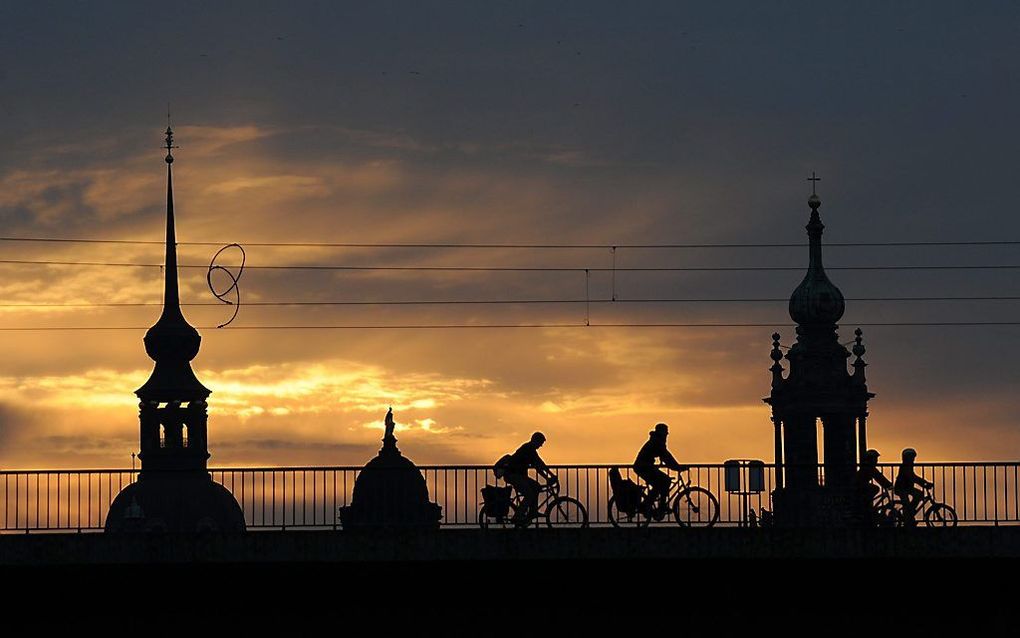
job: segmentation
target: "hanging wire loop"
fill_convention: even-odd
[[[244,270],[246,261],[246,254],[244,248],[235,242],[224,246],[217,251],[211,259],[207,272],[207,284],[214,297],[223,303],[234,306],[233,313],[227,321],[215,327],[219,328],[227,327],[237,317],[241,303],[241,298],[238,284]],[[228,267],[216,264],[221,254],[230,249],[235,249],[240,252],[240,263],[236,268],[236,274]],[[225,290],[218,291],[212,280],[215,271],[223,272],[232,282]],[[233,301],[227,298],[232,292],[234,293]]]

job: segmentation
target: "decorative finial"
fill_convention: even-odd
[[[855,331],[855,338],[854,342],[855,344],[852,349],[853,354],[857,357],[858,361],[865,353],[867,349],[863,346],[862,339],[863,331],[858,327]]]
[[[816,192],[816,182],[822,179],[817,177],[814,171],[812,171],[812,176],[806,179],[812,183],[812,193],[808,201],[809,205],[812,210],[816,210],[820,205],[821,201]]]
[[[770,369],[773,375],[772,382],[773,389],[777,388],[784,382],[783,373],[784,369],[780,362],[783,357],[780,347],[780,334],[775,332],[772,336],[773,342],[770,357],[774,362]]]
[[[165,147],[167,150],[167,154],[165,160],[167,164],[171,164],[174,160],[171,150],[180,147],[173,144],[173,131],[171,125],[170,107],[168,102],[167,119],[168,126],[165,133],[166,137],[165,142]]]
[[[867,365],[862,358],[866,351],[862,341],[862,330],[858,327],[855,331],[855,337],[854,344],[852,351],[856,358],[852,365],[854,369],[853,377],[855,381],[862,384],[866,382],[865,373],[865,368]]]

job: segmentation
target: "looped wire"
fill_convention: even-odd
[[[216,327],[221,328],[227,326],[237,317],[241,303],[240,294],[238,284],[244,270],[246,259],[246,253],[242,246],[236,243],[232,243],[224,246],[217,251],[212,258],[207,273],[207,284],[212,294],[220,301],[226,304],[234,306],[233,313],[229,319]],[[234,248],[240,251],[240,263],[237,269],[236,275],[228,268],[215,263],[222,252]],[[231,281],[231,285],[224,290],[218,292],[212,281],[214,271],[223,272]],[[232,291],[235,297],[233,301],[226,298]]]

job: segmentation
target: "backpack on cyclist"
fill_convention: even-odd
[[[501,487],[486,485],[481,490],[485,512],[489,517],[504,518],[509,514],[511,503],[511,486]]]
[[[495,463],[492,469],[494,474],[497,479],[502,479],[512,462],[512,454],[506,454]]]
[[[619,511],[629,514],[636,512],[641,502],[644,491],[639,485],[629,479],[624,479],[621,474],[619,468],[614,467],[609,470],[609,478],[614,500]]]

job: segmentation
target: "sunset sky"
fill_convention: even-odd
[[[810,172],[818,171],[826,243],[1020,240],[1015,184],[1020,138],[1020,5],[1014,2],[797,3],[586,2],[304,3],[4,2],[0,18],[0,237],[162,240],[166,183],[161,141],[170,101],[176,137],[174,184],[181,263],[207,265],[216,248],[187,242],[281,242],[560,244],[726,244],[806,242]],[[630,461],[657,420],[671,424],[670,446],[683,462],[719,462],[733,457],[773,459],[767,396],[772,331],[790,346],[795,335],[784,302],[592,303],[591,323],[768,323],[776,328],[584,328],[585,304],[243,307],[230,328],[213,328],[231,315],[228,307],[185,307],[204,339],[193,368],[209,389],[211,465],[361,464],[378,450],[384,412],[393,405],[401,451],[419,463],[490,463],[540,428],[549,438],[542,455],[552,463]],[[136,390],[152,369],[141,342],[159,307],[9,307],[13,304],[160,302],[159,268],[0,265],[0,327],[142,327],[126,331],[0,332],[0,467],[125,467],[139,444]],[[919,460],[1015,460],[1020,456],[1019,327],[864,327],[871,402],[870,441],[891,462],[907,444],[919,449]],[[249,270],[239,282],[244,301],[580,300],[586,297],[584,273]],[[839,337],[848,343],[856,325],[889,322],[1020,321],[1019,301],[853,301],[860,297],[1019,296],[1015,270],[829,271],[849,301]],[[247,265],[494,266],[610,267],[608,249],[249,248]],[[615,292],[621,300],[787,298],[803,276],[800,271],[616,273]],[[1020,264],[1019,246],[947,247],[826,247],[826,266]],[[781,248],[619,249],[616,266],[807,266],[807,247]],[[161,246],[0,241],[1,259],[159,263]],[[582,324],[571,328],[406,330],[255,330],[266,325],[452,324]],[[183,302],[214,303],[201,267],[181,270]],[[609,274],[594,272],[588,295],[602,301],[613,293]]]

